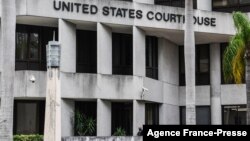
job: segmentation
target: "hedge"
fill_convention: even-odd
[[[43,136],[41,135],[14,135],[14,141],[43,141]]]

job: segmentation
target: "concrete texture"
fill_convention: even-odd
[[[97,101],[97,136],[111,136],[111,102],[99,99]]]
[[[212,11],[212,0],[204,0],[206,1],[202,0],[197,0],[197,9],[202,10]]]
[[[133,0],[133,2],[141,3],[150,4],[154,4],[154,0]]]
[[[108,27],[100,23],[97,23],[97,58],[97,72],[103,74],[112,74],[112,30]]]
[[[224,105],[237,105],[246,104],[246,85],[244,84],[240,85],[221,85],[221,104]]]
[[[73,73],[76,72],[76,26],[73,24],[62,19],[59,19],[59,41],[61,45],[61,55],[62,57],[61,57],[60,70],[63,72],[69,72]]]
[[[62,138],[62,141],[141,141],[143,140],[142,137],[117,137],[114,136],[110,137],[68,137]]]
[[[203,106],[207,105],[210,105],[210,86],[196,86],[196,105],[201,105],[199,106],[205,105]],[[185,96],[186,98],[185,91],[185,87],[180,87],[179,90],[179,98],[180,106],[184,106],[186,105],[185,102]]]
[[[133,100],[133,121],[136,123],[133,123],[133,135],[136,136],[137,136],[137,134],[139,130],[139,128],[143,128],[143,126],[145,123],[145,103],[141,102],[142,101]]]
[[[167,104],[161,104],[159,108],[159,113],[161,113],[159,117],[159,121],[160,125],[179,125],[180,123],[180,115],[179,106],[175,105]]]
[[[62,125],[61,132],[63,137],[70,136],[74,136],[74,122],[75,106],[75,102],[74,100],[66,99],[62,99],[61,102],[61,113],[62,121],[61,119],[62,124],[60,125]]]
[[[222,115],[217,113],[221,113],[221,86],[220,88],[221,80],[221,62],[217,60],[219,60],[221,59],[220,52],[220,44],[211,44],[210,47],[210,71],[211,93],[211,123],[214,125],[218,125],[222,124]]]
[[[179,51],[177,45],[163,38],[159,38],[158,43],[159,47],[158,48],[158,58],[159,62],[158,63],[158,67],[159,71],[158,72],[159,76],[159,80],[167,83],[175,85],[179,85]]]
[[[145,74],[146,72],[146,46],[145,32],[142,30],[134,26],[133,27],[133,75],[140,76],[144,76],[145,78],[146,74]]]

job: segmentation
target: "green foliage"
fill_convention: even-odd
[[[126,136],[126,132],[123,128],[119,127],[118,127],[113,135],[114,136]]]
[[[233,19],[236,30],[236,35],[232,37],[228,47],[226,49],[223,56],[223,73],[225,81],[226,82],[235,82],[239,84],[243,82],[245,78],[245,61],[244,57],[246,52],[246,49],[250,49],[250,22],[246,14],[239,12],[234,12],[233,15]]]
[[[43,141],[43,136],[41,135],[14,135],[14,137],[13,141]]]
[[[75,129],[76,133],[80,136],[95,136],[96,126],[96,122],[92,117],[88,117],[81,113],[82,112],[76,111],[75,118]]]

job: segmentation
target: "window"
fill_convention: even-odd
[[[112,135],[115,133],[118,128],[121,128],[125,130],[126,134],[126,136],[131,136],[133,132],[133,103],[112,103]]]
[[[196,69],[196,85],[209,85],[210,83],[210,60],[209,49],[209,45],[207,44],[203,44],[205,45],[196,45],[196,61],[195,65]],[[179,78],[180,80],[180,86],[185,86],[185,73],[184,48],[182,45],[180,48],[179,46],[179,54],[180,60],[179,58],[180,74]]]
[[[196,124],[199,125],[210,125],[211,123],[211,118],[210,107],[208,106],[196,106]],[[186,123],[186,108],[185,106],[181,106],[180,109],[180,115],[181,125],[185,125]]]
[[[40,134],[42,135],[44,131],[44,127],[45,109],[45,101],[22,101],[16,100],[14,103],[14,134]]]
[[[145,106],[145,124],[148,125],[158,125],[159,123],[159,104],[153,103],[146,103]]]
[[[112,36],[112,54],[113,74],[124,75],[132,75],[133,73],[133,62],[132,39],[132,35],[128,34],[117,33],[113,33]]]
[[[233,105],[231,106],[222,106],[223,125],[246,125],[246,114],[247,116],[246,111],[247,113],[246,105]]]
[[[77,72],[84,73],[97,73],[97,35],[96,31],[90,31],[82,30],[78,30],[77,33],[77,64],[76,68]]]
[[[22,25],[18,24],[16,28],[16,64],[15,69],[18,70],[46,70],[46,45],[49,43],[47,42],[53,40],[53,32],[55,32],[56,34],[56,38],[57,40],[57,30],[56,28],[46,27],[36,26],[26,25]]]
[[[250,12],[250,1],[248,0],[213,0],[213,5],[212,3],[213,9],[214,11],[227,12],[239,11],[246,12]]]
[[[154,0],[155,2],[155,4],[160,5],[171,6],[176,7],[180,7],[184,8],[185,6],[185,0]],[[194,7],[194,9],[197,9],[197,0],[195,0],[193,1]]]
[[[147,36],[146,39],[146,76],[150,78],[157,79],[158,79],[158,38],[156,37],[151,36]]]
[[[86,119],[91,119],[95,121],[95,132],[91,134],[90,132],[89,134],[89,132],[84,135],[87,136],[96,136],[96,131],[97,127],[96,129],[97,115],[97,102],[91,102],[83,101],[85,102],[77,101],[75,103],[75,114],[79,114],[83,115]],[[75,131],[75,135],[78,136],[79,136],[79,135],[74,127]],[[77,124],[76,122],[74,123]],[[76,116],[74,117],[76,118]],[[76,121],[76,119],[74,120]]]

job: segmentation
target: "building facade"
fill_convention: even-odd
[[[16,27],[16,43],[15,80],[14,89],[15,93],[14,114],[14,134],[43,134],[44,128],[45,99],[46,91],[46,45],[53,37],[53,32],[62,46],[60,74],[61,85],[62,136],[73,136],[77,134],[74,128],[74,116],[78,111],[88,117],[92,117],[96,122],[95,136],[112,136],[120,126],[126,131],[126,135],[137,135],[138,129],[145,124],[185,124],[185,76],[184,49],[184,0],[178,0],[43,0],[16,0],[16,7],[17,14]],[[197,124],[246,124],[246,91],[245,84],[237,85],[232,83],[228,84],[224,82],[221,68],[223,52],[229,41],[235,32],[231,12],[235,10],[240,10],[244,12],[249,12],[250,0],[197,0],[194,4],[194,22],[196,49],[196,92]],[[30,80],[35,77],[35,81]]]

